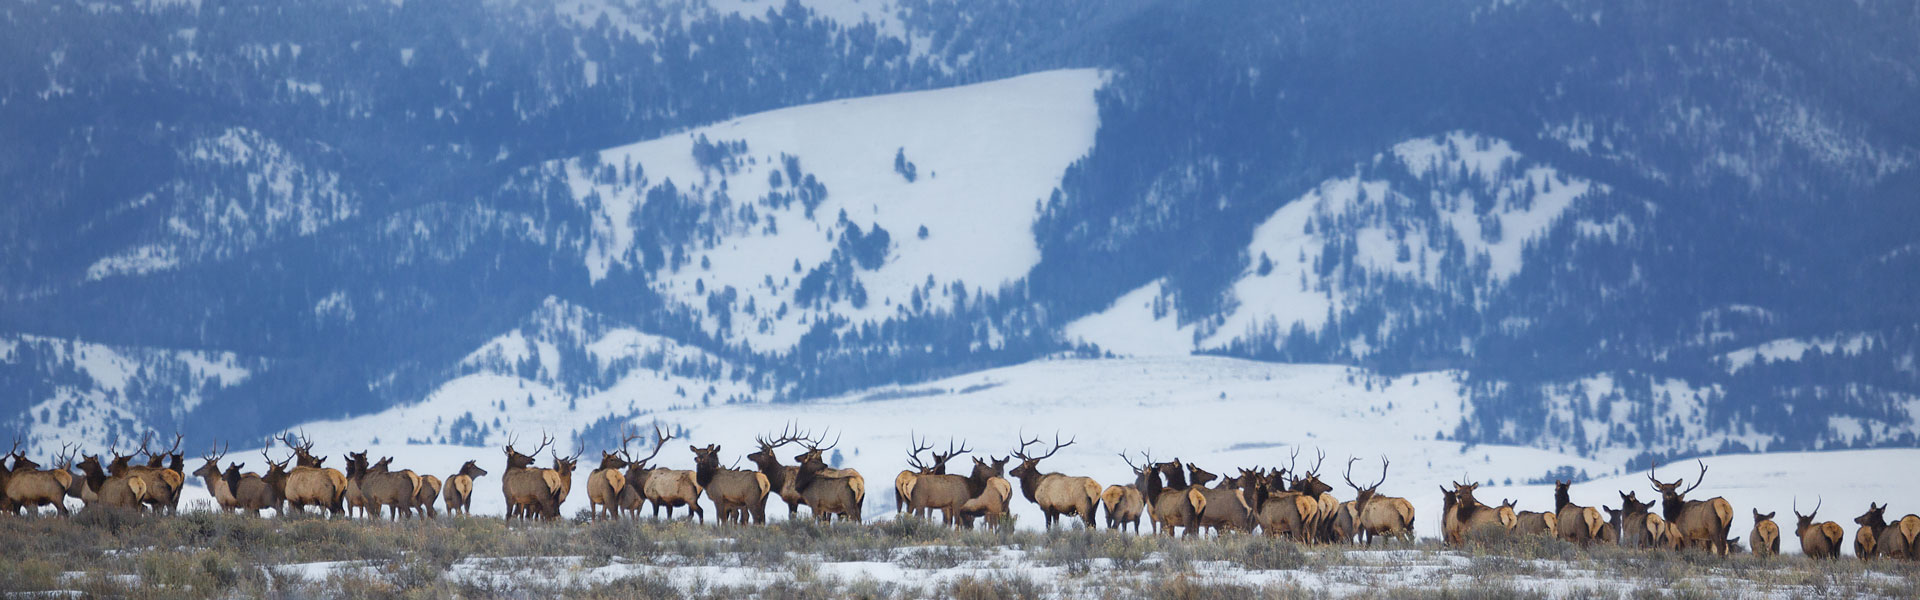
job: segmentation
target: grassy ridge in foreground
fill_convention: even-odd
[[[746,527],[646,521],[513,525],[491,518],[456,518],[395,523],[303,518],[272,520],[197,511],[169,518],[93,510],[71,520],[0,518],[0,593],[70,591],[86,596],[158,598],[518,598],[555,596],[626,598],[1053,597],[1305,598],[1330,596],[1393,597],[1910,597],[1920,589],[1920,567],[1912,563],[1810,560],[1796,556],[1768,558],[1579,547],[1548,539],[1491,539],[1462,552],[1428,542],[1386,546],[1393,551],[1301,546],[1289,541],[1242,535],[1192,540],[1073,529],[1053,532],[952,531],[914,519],[828,527],[804,520]]]

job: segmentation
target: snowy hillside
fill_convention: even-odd
[[[1089,150],[1098,121],[1092,95],[1103,77],[1094,69],[1047,72],[963,87],[841,101],[772,111],[607,151],[568,166],[574,198],[593,214],[593,235],[585,260],[594,280],[603,279],[610,269],[646,270],[660,294],[704,313],[703,326],[715,336],[761,352],[784,353],[818,325],[832,330],[953,308],[1022,278],[1040,257],[1030,232],[1038,205],[1058,184],[1063,170]]]
[[[68,443],[104,448],[112,439],[132,439],[152,430],[174,430],[212,392],[240,384],[268,362],[225,353],[124,347],[81,341],[26,335],[0,336],[0,371],[11,392],[29,405],[23,416],[28,434],[21,442],[28,447],[43,451]],[[151,401],[170,398],[171,402]]]

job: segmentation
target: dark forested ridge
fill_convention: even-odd
[[[183,428],[196,436],[256,433],[413,402],[475,365],[464,359],[504,331],[553,326],[554,301],[594,315],[588,329],[633,328],[708,352],[715,360],[543,371],[525,364],[495,366],[572,390],[602,389],[634,367],[742,383],[761,399],[798,400],[1101,348],[1062,334],[1063,326],[1155,281],[1200,351],[1262,360],[1345,363],[1391,373],[1456,368],[1470,381],[1477,416],[1447,434],[1464,440],[1568,447],[1627,446],[1674,452],[1914,444],[1920,329],[1920,14],[1911,3],[1415,2],[1047,2],[908,0],[888,4],[887,23],[837,21],[796,0],[730,15],[696,2],[21,2],[0,12],[0,195],[0,331],[11,341],[0,365],[0,408],[16,431],[96,419],[101,432]],[[570,197],[558,160],[774,108],[1089,67],[1105,70],[1095,144],[1037,209],[1038,263],[1023,281],[995,288],[932,280],[924,293],[959,300],[874,321],[822,318],[788,352],[759,351],[730,334],[730,288],[688,305],[660,291],[659,270],[681,268],[672,249],[712,245],[730,221],[684,187],[655,186],[636,222],[656,262],[589,275],[595,211]],[[845,256],[795,271],[795,306],[867,301],[855,275],[887,260],[887,247],[930,233],[863,228],[817,215]],[[1255,254],[1257,226],[1333,180],[1383,184],[1389,195],[1315,213],[1313,258]],[[1340,299],[1319,326],[1229,326],[1260,300],[1236,295],[1236,283],[1301,260],[1300,288]],[[1500,243],[1502,218],[1571,183],[1590,189],[1524,243],[1511,273],[1473,249]],[[1487,172],[1392,162],[1396,145],[1460,132],[1478,149],[1505,148],[1522,157]],[[106,391],[77,342],[118,349],[133,369]],[[836,193],[793,156],[786,202]],[[751,148],[702,139],[695,160],[719,170]],[[1403,272],[1369,261],[1370,230],[1398,243]],[[592,364],[579,331],[555,337],[563,365]],[[908,180],[939,175],[903,147],[893,168]],[[1684,388],[1700,410],[1681,423],[1664,408]],[[197,365],[209,359],[247,371],[228,386]],[[1473,232],[1447,212],[1454,197],[1470,198]],[[645,181],[632,165],[588,165],[618,179]],[[1758,348],[1778,339],[1796,360],[1768,361]],[[1584,431],[1589,419],[1615,423],[1609,432]]]

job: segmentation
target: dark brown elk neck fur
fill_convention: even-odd
[[[1163,486],[1158,470],[1151,462],[1147,467],[1140,469],[1136,472],[1136,486],[1150,502],[1157,501]]]
[[[977,497],[983,493],[990,479],[994,477],[1004,477],[1004,466],[1008,460],[1004,459],[988,462],[976,457],[974,461],[974,467],[968,479],[968,489],[970,497]]]
[[[1165,479],[1164,489],[1179,490],[1184,490],[1190,487],[1187,480],[1181,461],[1177,460],[1158,464],[1154,466]]]
[[[1642,502],[1638,501],[1635,493],[1630,492],[1621,494],[1622,503],[1621,514],[1627,516],[1633,516],[1648,513],[1653,504],[1652,502]]]
[[[101,468],[97,456],[88,456],[77,465],[81,470],[88,489],[97,491],[109,476]]]
[[[768,478],[770,489],[777,492],[785,488],[787,473],[785,466],[780,464],[776,454],[769,449],[751,454],[747,458],[756,465],[761,473]]]
[[[232,464],[222,473],[222,478],[230,490],[238,490],[243,476],[237,464]]]
[[[1028,461],[1018,468],[1011,473],[1019,479],[1022,493],[1029,501],[1037,504],[1036,494],[1040,484],[1047,475],[1039,472],[1037,468],[1037,461]]]
[[[1457,519],[1462,522],[1468,522],[1481,509],[1491,508],[1479,502],[1474,496],[1474,492],[1479,485],[1457,485],[1453,494]]]
[[[713,480],[721,470],[719,463],[718,453],[720,448],[718,445],[711,445],[706,448],[702,448],[690,446],[695,455],[695,461],[696,467],[695,471],[696,481],[703,487],[711,486]]]
[[[1814,520],[1817,515],[1817,509],[1813,514],[1803,515],[1798,515],[1796,512],[1797,522],[1795,528],[1795,534],[1798,536],[1804,536],[1809,528],[1813,526]]]
[[[1445,489],[1443,485],[1440,489],[1443,499],[1443,509],[1442,514],[1453,509],[1457,504],[1457,499],[1455,495],[1452,491]]]
[[[1571,482],[1557,481],[1555,485],[1555,499],[1554,504],[1556,513],[1564,509],[1571,504],[1569,491]]]
[[[1887,507],[1883,505],[1875,505],[1870,502],[1870,508],[1866,513],[1855,519],[1856,524],[1867,527],[1874,537],[1878,538],[1888,526],[1883,515]]]

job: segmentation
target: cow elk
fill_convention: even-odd
[[[719,454],[722,446],[711,444],[704,448],[689,445],[690,450],[695,454],[696,480],[715,509],[720,522],[746,523],[749,518],[756,524],[766,523],[765,507],[771,487],[768,477],[761,472],[720,467]]]
[[[1555,481],[1555,517],[1556,523],[1553,529],[1560,539],[1585,546],[1603,540],[1608,522],[1597,508],[1574,505],[1570,499],[1570,481]]]
[[[146,480],[123,473],[111,475],[105,472],[99,460],[99,456],[87,456],[77,465],[81,472],[82,487],[87,491],[82,497],[87,507],[104,506],[127,510],[141,510],[147,491]]]
[[[1218,486],[1206,488],[1207,484],[1221,477],[1205,470],[1189,462],[1187,466],[1193,488],[1205,496],[1206,502],[1203,509],[1199,511],[1199,524],[1204,528],[1219,531],[1236,531],[1250,533],[1254,527],[1253,510],[1245,498],[1239,477],[1222,479]]]
[[[1172,536],[1177,528],[1184,527],[1183,535],[1189,537],[1197,535],[1200,529],[1198,516],[1204,509],[1205,495],[1188,484],[1183,463],[1177,458],[1167,462],[1155,462],[1143,451],[1144,467],[1136,486],[1140,486],[1156,531]]]
[[[1011,454],[1023,462],[1010,473],[1020,480],[1023,495],[1041,508],[1048,528],[1053,527],[1062,515],[1079,516],[1088,528],[1094,528],[1097,510],[1103,488],[1092,478],[1040,472],[1038,466],[1040,461],[1050,457],[1063,448],[1071,445],[1077,440],[1071,439],[1064,443],[1059,442],[1056,434],[1053,448],[1043,455],[1036,456],[1026,453],[1026,447],[1042,442],[1037,437],[1030,441],[1021,436],[1020,448]]]
[[[1012,491],[1011,483],[1005,479],[1005,467],[1010,458],[994,459],[990,457],[985,460],[975,457],[973,470],[969,478],[969,487],[975,495],[960,507],[961,525],[971,529],[973,518],[985,518],[989,527],[1000,528],[1006,526]]]
[[[1144,479],[1151,475],[1146,471],[1152,468],[1151,463],[1146,467],[1135,466],[1123,451],[1119,455],[1128,465],[1135,479],[1134,483],[1127,485],[1109,485],[1102,493],[1102,505],[1105,511],[1108,529],[1123,529],[1130,523],[1134,532],[1138,533],[1141,517],[1147,505],[1144,493]]]
[[[591,513],[595,519],[614,519],[618,518],[620,492],[627,486],[624,471],[631,463],[631,458],[628,448],[630,443],[639,437],[637,433],[623,432],[620,450],[613,452],[602,452],[603,456],[599,466],[589,474],[587,489]]]
[[[258,516],[260,510],[270,508],[283,515],[287,507],[286,494],[290,481],[290,474],[287,468],[287,460],[273,461],[264,448],[261,454],[267,466],[267,474],[241,473],[237,464],[231,464],[222,476],[234,494],[236,509]]]
[[[1459,545],[1468,541],[1469,537],[1484,532],[1510,533],[1517,521],[1517,516],[1508,505],[1504,504],[1498,508],[1486,505],[1478,501],[1474,494],[1480,484],[1454,482],[1455,487],[1450,494],[1451,506],[1443,517],[1443,536],[1446,542],[1452,545]]]
[[[474,488],[474,480],[479,477],[487,475],[489,473],[477,465],[476,461],[469,460],[464,463],[459,472],[447,478],[444,493],[444,501],[446,509],[449,515],[459,514],[464,515],[469,515]]]
[[[1797,498],[1793,506],[1797,521],[1795,531],[1801,542],[1803,554],[1811,558],[1838,558],[1844,531],[1837,523],[1830,521],[1815,524],[1814,520],[1823,502],[1819,502],[1811,513],[1803,515],[1797,511]]]
[[[1390,463],[1383,455],[1381,479],[1370,486],[1361,486],[1351,480],[1351,466],[1355,459],[1350,459],[1344,480],[1357,492],[1351,509],[1356,528],[1370,547],[1374,537],[1394,537],[1412,540],[1415,515],[1412,504],[1403,498],[1377,495],[1377,490],[1385,481]]]
[[[1693,485],[1684,490],[1676,491],[1684,482],[1683,478],[1670,483],[1660,482],[1655,476],[1657,462],[1650,466],[1648,477],[1653,486],[1662,494],[1662,515],[1670,527],[1677,528],[1678,536],[1686,546],[1704,548],[1720,554],[1727,553],[1733,511],[1730,504],[1722,497],[1716,497],[1703,501],[1688,501],[1683,497],[1701,484],[1708,469],[1703,461],[1699,461],[1700,473]]]
[[[1774,556],[1779,554],[1779,527],[1772,521],[1776,513],[1761,514],[1755,508],[1752,512],[1754,524],[1748,538],[1753,554],[1757,556]]]

